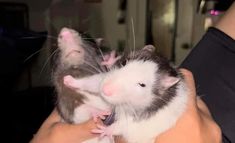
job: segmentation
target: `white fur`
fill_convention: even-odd
[[[86,121],[92,118],[92,116],[89,109],[91,107],[105,111],[109,111],[111,110],[109,105],[105,102],[98,96],[93,95],[88,93],[81,93],[84,94],[86,97],[86,99],[84,104],[77,107],[74,111],[74,116],[73,121],[76,123],[81,123]]]
[[[111,104],[116,105],[115,114],[115,121],[112,125],[108,126],[112,131],[113,135],[122,135],[126,139],[128,143],[153,143],[156,137],[170,128],[174,126],[176,122],[185,109],[187,101],[187,89],[183,81],[179,81],[179,86],[176,93],[177,94],[167,105],[160,109],[153,115],[149,118],[138,121],[134,120],[133,114],[126,114],[129,112],[133,112],[132,108],[139,110],[146,109],[144,108],[152,103],[153,97],[152,89],[157,79],[159,78],[156,72],[158,70],[158,66],[156,63],[149,61],[144,62],[142,61],[132,61],[122,68],[114,70],[108,73],[104,76],[104,80],[100,79],[101,84],[100,91],[105,100]],[[102,91],[103,87],[107,84],[111,85],[114,93],[110,96],[105,95]],[[95,105],[99,104],[101,99],[95,99],[95,97],[87,95],[90,101],[86,104]],[[84,121],[87,117],[85,115],[76,109],[75,111],[77,115],[83,115]],[[141,87],[138,83],[143,83],[147,86]],[[81,116],[77,116],[76,119],[77,120],[81,119]],[[129,105],[125,107],[123,103],[128,103]],[[97,90],[96,88],[93,89]]]
[[[94,108],[105,111],[109,111],[111,110],[109,105],[105,102],[98,96],[96,96],[85,92],[81,94],[83,94],[88,98],[85,100],[85,104],[83,104],[77,107],[74,111],[74,116],[73,121],[78,124],[81,123],[82,123],[92,118],[92,116],[90,112],[90,108]],[[108,137],[103,137],[105,138],[100,139],[97,137],[96,137],[83,142],[84,143],[111,143],[114,141]]]
[[[124,102],[128,102],[129,103],[133,106],[137,108],[139,107],[143,107],[147,106],[151,103],[153,96],[145,96],[148,95],[152,95],[152,85],[154,84],[156,77],[157,79],[155,72],[158,68],[156,64],[153,62],[134,61],[121,68],[113,71],[107,74],[107,75],[102,83],[101,88],[101,93],[104,98],[109,102],[112,104],[120,104]],[[114,92],[112,96],[106,96],[102,91],[102,87],[106,84],[110,84],[108,85],[114,87]],[[147,85],[144,88],[139,85],[139,83],[143,83]]]
[[[141,121],[137,121],[133,120],[133,116],[128,115],[130,114],[126,114],[124,113],[126,112],[121,109],[117,109],[116,112],[116,118],[117,122],[113,123],[109,128],[112,128],[114,136],[115,135],[121,135],[126,139],[128,143],[153,143],[158,135],[164,132],[175,125],[176,122],[180,116],[185,110],[187,99],[187,94],[182,84],[177,94],[178,94],[168,105],[161,109],[154,115],[151,118],[145,119]]]
[[[93,108],[104,111],[111,111],[109,104],[108,104],[99,96],[91,94],[87,92],[85,92],[89,90],[89,86],[82,86],[82,88],[85,91],[79,90],[79,92],[84,95],[85,95],[86,99],[84,100],[84,104],[81,105],[77,107],[74,111],[74,116],[73,121],[76,123],[81,123],[86,121],[92,118],[92,115],[90,109]],[[103,75],[93,75],[95,76],[88,77],[77,81],[84,81],[84,85],[92,82],[91,86],[94,86],[90,88],[92,93],[98,90],[97,86],[99,86],[96,84],[101,82],[101,76]],[[101,139],[100,139],[97,137],[88,140],[82,143],[112,143],[113,141],[113,139],[108,138],[110,137],[105,137]],[[82,83],[78,83],[80,84],[82,85]]]
[[[107,75],[102,84],[103,87],[107,83],[115,87],[114,92],[111,96],[107,96],[103,92],[102,95],[106,100],[112,104],[117,105],[115,113],[116,114],[115,119],[116,121],[112,125],[108,127],[112,130],[114,135],[122,135],[126,139],[128,143],[153,143],[155,139],[158,135],[172,127],[183,112],[186,106],[187,98],[187,91],[183,82],[184,81],[180,81],[175,98],[172,100],[165,106],[150,117],[146,119],[139,121],[134,120],[133,114],[127,114],[128,112],[132,112],[133,108],[140,110],[151,104],[153,97],[152,89],[154,85],[155,80],[159,78],[156,72],[158,70],[158,66],[156,63],[149,61],[144,62],[142,61],[132,61],[122,68],[115,70]],[[146,84],[145,88],[138,86],[139,82]],[[124,106],[123,103],[128,103],[130,106]]]

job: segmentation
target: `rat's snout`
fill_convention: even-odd
[[[62,32],[59,36],[59,38],[67,40],[71,37],[71,35],[69,31],[64,31],[66,32]]]
[[[108,96],[112,96],[114,94],[115,90],[114,86],[109,83],[105,83],[102,88],[102,93],[103,91],[104,95]]]
[[[60,39],[70,39],[71,37],[71,33],[69,29],[67,28],[63,28],[60,33],[59,36]]]

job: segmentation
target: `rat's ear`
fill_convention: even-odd
[[[154,52],[156,48],[152,45],[145,45],[143,49],[144,50],[146,50],[150,52]]]
[[[167,89],[173,86],[179,82],[180,80],[180,78],[172,76],[165,75],[161,80],[160,83],[163,88],[163,89]]]
[[[104,39],[102,38],[96,38],[95,41],[99,48],[100,47],[101,47],[104,41]]]

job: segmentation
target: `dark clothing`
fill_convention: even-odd
[[[221,31],[215,28],[209,28],[207,32],[187,57],[182,64],[181,67],[188,69],[193,73],[195,80],[196,84],[196,88],[199,96],[201,96],[208,106],[216,122],[218,123],[222,130],[224,143],[230,143],[229,142],[235,143],[235,40],[230,37]]]

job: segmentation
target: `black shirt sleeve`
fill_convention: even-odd
[[[235,143],[235,40],[230,37],[221,31],[215,28],[211,27],[199,42],[192,50],[180,66],[183,68],[189,69],[193,74],[195,79],[197,92],[207,104],[215,120],[219,125],[222,129],[224,138],[223,139],[225,143],[229,142]]]

